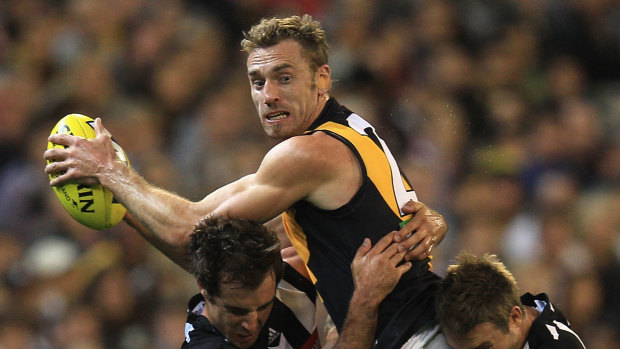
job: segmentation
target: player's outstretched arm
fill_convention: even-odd
[[[393,233],[389,233],[377,242],[373,248],[369,239],[365,239],[363,244],[359,248],[351,265],[355,287],[349,306],[348,312],[336,348],[343,349],[356,348],[371,348],[374,341],[379,305],[383,300],[393,289],[404,273],[410,269],[412,263],[408,262],[399,265],[405,255],[404,251],[399,252],[397,243],[393,243]]]
[[[89,140],[65,134],[56,134],[49,137],[50,142],[65,146],[47,150],[44,155],[45,159],[52,161],[44,170],[49,174],[59,174],[49,184],[56,185],[71,181],[86,184],[99,183],[112,191],[114,195],[132,215],[127,221],[142,234],[144,238],[181,266],[187,267],[187,245],[195,223],[208,215],[215,214],[248,219],[260,222],[267,222],[282,213],[296,201],[305,198],[317,205],[341,205],[351,198],[360,179],[350,178],[357,166],[346,146],[328,136],[294,137],[280,143],[268,152],[256,173],[246,176],[211,193],[196,203],[150,184],[135,171],[119,161],[113,149],[111,137],[98,118],[95,124],[96,137]],[[322,155],[329,152],[332,156],[327,158]]]

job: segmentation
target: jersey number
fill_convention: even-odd
[[[402,208],[409,200],[418,201],[417,196],[414,190],[407,190],[404,183],[397,164],[394,158],[386,144],[382,139],[378,137],[373,126],[356,114],[351,114],[347,119],[350,127],[362,135],[370,137],[376,142],[378,142],[388,160],[391,171],[392,184],[395,197],[401,215],[406,215],[402,212]]]

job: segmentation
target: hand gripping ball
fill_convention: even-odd
[[[116,201],[111,191],[100,185],[86,185],[74,183],[65,183],[52,188],[54,192],[67,212],[76,220],[86,226],[98,230],[107,230],[120,223],[126,212],[125,206]],[[63,133],[88,139],[95,139],[94,120],[87,116],[79,114],[69,114],[59,120],[50,134]],[[120,145],[113,140],[113,145],[119,159],[129,165],[128,157]],[[48,142],[47,149],[64,146]],[[50,179],[56,178],[57,174],[49,174]]]

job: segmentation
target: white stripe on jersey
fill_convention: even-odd
[[[556,320],[553,321],[553,322],[558,328],[559,329],[570,333],[576,337],[579,341],[584,349],[585,349],[585,345],[584,344],[580,338],[571,328],[567,326],[563,323]]]
[[[391,169],[392,181],[393,186],[400,213],[401,215],[405,215],[401,208],[409,201],[419,201],[414,190],[407,191],[403,182],[402,177],[397,164],[387,145],[376,133],[374,127],[358,115],[354,113],[347,118],[350,127],[362,135],[367,135],[365,129],[370,128],[374,134],[374,135],[380,142]]]
[[[316,329],[315,305],[305,292],[299,290],[285,280],[283,278],[279,283],[276,293],[277,297],[294,313],[296,317],[309,333],[311,333]]]

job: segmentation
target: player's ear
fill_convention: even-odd
[[[516,305],[511,308],[509,316],[509,325],[511,324],[519,326],[522,320],[523,320],[524,314],[524,310],[520,307]]]
[[[196,282],[200,292],[203,296],[206,300],[207,298],[207,292],[201,283],[199,279],[196,279]]]
[[[200,292],[204,299],[210,303],[214,304],[214,299],[210,296],[209,295],[206,290],[201,288],[200,291]]]
[[[523,315],[523,309],[520,307],[516,305],[511,308],[510,315],[512,317],[522,317]]]
[[[317,72],[318,74],[317,82],[317,86],[319,91],[319,94],[324,95],[322,94],[327,94],[331,85],[331,70],[329,66],[330,65],[324,65],[320,67],[319,67]]]

